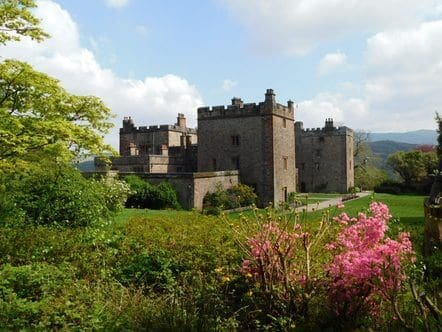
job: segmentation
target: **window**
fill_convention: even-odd
[[[282,198],[283,202],[287,202],[288,195],[287,191],[287,187],[283,187],[282,190]]]
[[[232,145],[240,146],[239,145],[239,136],[237,135],[232,135],[231,137],[231,141]]]
[[[287,119],[283,118],[283,128],[286,128],[287,124],[286,125],[286,120]]]
[[[285,156],[283,158],[283,169],[286,170],[288,169],[288,158],[289,157]]]
[[[319,157],[321,156],[321,150],[320,149],[316,149],[316,156]]]
[[[217,163],[216,158],[213,158],[212,161],[213,170],[216,171],[217,169]]]

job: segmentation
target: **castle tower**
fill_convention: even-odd
[[[296,190],[295,155],[294,118],[293,102],[289,101],[286,106],[277,103],[272,89],[267,89],[264,102],[245,104],[238,98],[232,98],[232,105],[226,106],[202,107],[198,109],[198,172],[229,170],[239,170],[241,182],[254,187],[259,197],[259,205],[266,206],[269,202],[276,203],[286,200],[289,193]]]
[[[347,192],[350,187],[354,186],[353,138],[353,131],[346,127],[334,127],[333,119],[327,118],[323,128],[309,129],[304,129],[302,122],[295,122],[296,150],[296,166],[299,172],[299,190],[302,192],[339,192],[343,193]]]

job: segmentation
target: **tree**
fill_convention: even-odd
[[[409,152],[399,151],[390,155],[387,160],[387,164],[400,175],[406,185],[410,185],[421,182],[436,170],[438,166],[438,159],[435,151],[425,152],[418,150],[414,150]]]
[[[97,153],[112,149],[103,143],[103,135],[107,133],[112,124],[107,121],[110,116],[110,111],[99,98],[92,96],[78,96],[70,94],[62,88],[57,80],[35,70],[28,64],[14,60],[7,60],[0,64],[0,170],[6,166],[16,166],[20,164],[39,161],[43,158],[56,158],[61,161],[70,162],[74,157],[86,152]]]
[[[35,0],[0,0],[0,44],[5,44],[9,41],[19,41],[23,35],[35,40],[40,41],[50,36],[46,33],[38,26],[40,21],[29,10],[36,7]]]
[[[354,159],[354,168],[355,186],[365,189],[372,189],[387,179],[388,177],[385,171],[379,168],[379,157],[374,154],[369,144],[369,132],[359,131],[354,133],[354,151],[353,155]]]

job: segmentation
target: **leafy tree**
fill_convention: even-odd
[[[102,137],[112,125],[107,121],[110,116],[110,111],[99,98],[92,96],[78,96],[70,94],[62,88],[57,80],[35,70],[28,64],[14,60],[7,60],[0,64],[0,170],[6,166],[17,166],[21,164],[39,161],[43,158],[55,159],[66,162],[71,161],[74,156],[87,152],[96,153],[112,149],[103,143]]]
[[[5,44],[9,41],[19,41],[23,35],[34,40],[41,41],[50,35],[46,33],[38,26],[40,21],[31,13],[30,9],[35,8],[36,5],[34,0],[0,0],[0,44]]]
[[[364,189],[372,189],[384,181],[389,177],[386,172],[379,167],[380,161],[379,157],[374,154],[369,144],[369,133],[364,131],[354,132],[354,170],[355,186]]]
[[[362,165],[359,167],[355,168],[354,173],[355,182],[355,186],[365,190],[374,188],[379,185],[384,181],[388,180],[388,175],[384,170],[379,168],[372,165]]]
[[[435,151],[428,152],[424,152],[417,150],[407,152],[399,151],[390,155],[387,160],[388,165],[400,175],[406,185],[409,185],[420,182],[437,169],[438,163],[437,155]]]

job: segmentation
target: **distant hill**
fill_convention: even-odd
[[[425,144],[436,145],[437,143],[437,132],[434,130],[415,130],[417,131],[412,131],[400,133],[390,132],[392,133],[370,133],[369,138],[371,142],[382,141],[392,141],[413,144],[421,145]]]
[[[420,145],[421,144],[412,144],[400,142],[397,142],[389,140],[384,140],[380,141],[377,141],[368,143],[371,148],[373,152],[379,156],[384,163],[389,155],[395,152],[400,151],[409,151],[414,149]]]

